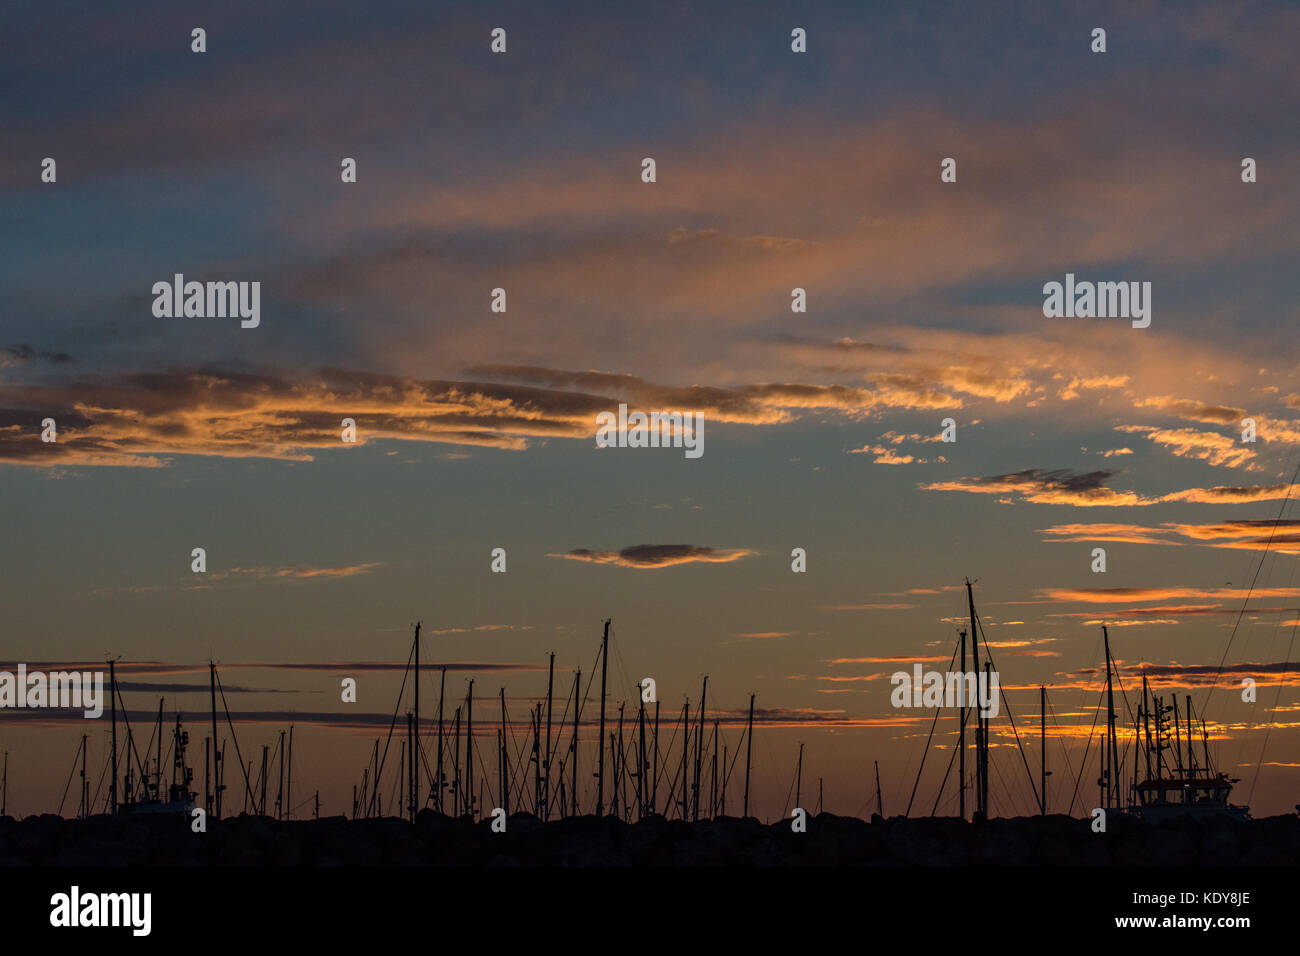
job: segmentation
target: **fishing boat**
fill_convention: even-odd
[[[185,753],[189,740],[189,733],[182,729],[181,716],[177,714],[173,731],[173,769],[171,781],[164,796],[160,770],[152,786],[145,781],[145,793],[142,799],[130,800],[130,787],[125,794],[129,798],[117,806],[117,813],[124,816],[155,815],[182,815],[189,818],[195,808],[195,794],[190,788],[193,778],[193,770],[186,765]]]
[[[109,660],[110,682],[111,736],[109,813],[120,816],[153,815],[179,815],[190,816],[195,808],[195,795],[190,789],[194,773],[188,766],[185,756],[190,734],[183,729],[181,715],[177,712],[173,729],[171,781],[165,792],[162,777],[163,702],[160,698],[155,734],[157,746],[152,779],[147,766],[147,757],[142,759],[137,751],[125,706],[121,707],[127,735],[125,775],[121,781],[121,797],[119,801],[117,720],[121,698],[115,675],[115,663]]]
[[[1215,768],[1210,752],[1208,731],[1203,717],[1197,722],[1191,696],[1187,694],[1181,716],[1176,695],[1167,699],[1151,692],[1144,674],[1141,703],[1134,718],[1133,749],[1133,777],[1127,806],[1120,804],[1117,716],[1114,700],[1114,662],[1110,652],[1108,629],[1103,625],[1106,672],[1107,729],[1098,782],[1105,807],[1154,823],[1183,818],[1226,817],[1241,820],[1250,819],[1248,807],[1228,802],[1232,788],[1238,781]],[[1145,778],[1138,781],[1139,763],[1145,766]],[[1197,752],[1198,736],[1201,756],[1198,764]]]

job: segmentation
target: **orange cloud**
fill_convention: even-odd
[[[1172,587],[1152,588],[1124,587],[1126,588],[1062,589],[1052,588],[1039,590],[1037,594],[1051,601],[1088,603],[1115,604],[1182,599],[1244,599],[1248,593],[1245,589],[1225,588],[1176,588]],[[1256,588],[1249,593],[1255,597],[1300,597],[1300,587]]]
[[[1082,524],[1077,523],[1051,526],[1047,528],[1037,529],[1037,532],[1054,536],[1051,540],[1061,542],[1084,542],[1097,541],[1167,545],[1174,545],[1179,543],[1155,537],[1154,535],[1171,533],[1166,530],[1130,524],[1101,523],[1093,524]]]
[[[1215,433],[1188,428],[1178,429],[1161,429],[1150,426],[1116,426],[1117,431],[1144,435],[1153,442],[1166,447],[1176,456],[1203,460],[1214,466],[1239,467],[1248,467],[1255,456],[1254,450],[1248,445],[1242,444],[1234,438]]]

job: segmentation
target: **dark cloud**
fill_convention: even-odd
[[[730,563],[756,553],[747,549],[722,549],[684,544],[665,545],[638,545],[625,548],[617,552],[576,549],[561,555],[549,555],[585,562],[616,565],[629,568],[650,569],[689,563]]]
[[[25,364],[34,360],[49,362],[53,364],[66,364],[74,361],[71,355],[65,352],[53,352],[38,350],[27,344],[0,346],[0,368]]]

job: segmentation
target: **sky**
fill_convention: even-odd
[[[387,736],[415,621],[422,621],[426,717],[446,663],[448,714],[474,681],[476,699],[505,694],[518,748],[555,653],[557,716],[580,666],[585,693],[580,766],[592,768],[598,688],[588,689],[604,618],[613,619],[609,717],[634,716],[640,679],[654,677],[666,729],[708,675],[707,718],[735,758],[751,692],[758,702],[751,811],[769,820],[788,814],[801,742],[803,806],[820,779],[827,811],[869,813],[879,760],[886,813],[902,812],[916,781],[933,711],[891,707],[889,674],[917,663],[944,670],[963,626],[968,577],[1033,768],[1037,769],[1038,685],[1048,687],[1049,809],[1083,815],[1097,802],[1094,727],[1104,623],[1127,690],[1147,676],[1205,717],[1215,760],[1257,816],[1292,811],[1300,778],[1294,637],[1300,617],[1300,516],[1292,504],[1300,427],[1300,357],[1295,344],[1300,148],[1293,60],[1300,10],[1285,3],[913,4],[274,4],[13,4],[0,13],[0,232],[0,491],[6,526],[0,554],[0,665],[119,660],[133,722],[163,705],[190,725],[200,776],[209,658],[218,661],[246,761],[295,725],[295,794],[320,793],[321,813],[347,812],[376,738]],[[107,728],[61,712],[2,712],[10,814],[55,810],[84,732],[92,766],[107,763]],[[702,412],[705,451],[596,447],[596,415],[618,408]],[[152,287],[180,272],[190,281],[260,281],[261,321],[154,315]],[[1151,283],[1151,322],[1044,316],[1044,284],[1088,280]],[[1009,724],[995,722],[993,812],[1029,812],[1035,800]],[[936,801],[956,722],[944,711],[921,774],[913,813],[956,811],[952,779]],[[495,711],[483,704],[480,749],[495,788]],[[733,813],[744,764],[735,763],[727,796]],[[357,702],[339,699],[345,676],[358,679]],[[1241,678],[1257,681],[1257,702],[1241,701]],[[490,51],[493,28],[506,30],[507,52]],[[807,53],[791,51],[792,29],[806,30]],[[193,28],[206,29],[206,53],[191,52]]]

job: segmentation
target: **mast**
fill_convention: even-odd
[[[205,750],[204,797],[204,808],[206,814],[211,815],[212,811],[211,776],[211,739],[206,737],[204,744]]]
[[[720,816],[726,817],[726,787],[728,774],[728,749],[725,743],[723,745],[721,785],[720,798]]]
[[[874,760],[876,787],[877,814],[883,819],[883,808],[880,783],[878,760]]]
[[[530,724],[533,739],[532,750],[532,761],[534,768],[534,801],[533,812],[540,820],[542,797],[542,786],[540,742],[541,706],[540,702],[535,708],[530,708]]]
[[[800,741],[797,763],[795,794],[795,807],[798,808],[800,804],[801,783],[802,763],[802,757],[804,749],[804,744]]]
[[[601,699],[599,719],[598,742],[598,788],[596,808],[596,817],[603,815],[604,781],[604,768],[606,687],[609,629],[611,620],[607,618],[604,622],[601,657]]]
[[[718,742],[719,722],[715,718],[712,748],[712,780],[710,796],[709,815],[710,819],[716,819],[717,815],[718,771]]]
[[[83,734],[82,738],[81,757],[81,767],[80,774],[82,782],[81,789],[81,811],[80,815],[83,819],[89,817],[89,804],[88,806],[89,792],[88,781],[86,771],[87,741],[87,735]]]
[[[454,738],[453,771],[453,815],[459,817],[461,812],[462,784],[460,770],[460,717],[462,708],[458,706],[455,713],[453,734]]]
[[[445,786],[443,772],[443,704],[444,700],[446,668],[444,664],[441,671],[438,719],[437,757],[436,772],[436,779],[434,788],[436,805],[436,809],[440,814],[444,812],[443,793]]]
[[[498,795],[502,804],[502,808],[508,818],[508,809],[505,805],[508,801],[505,791],[505,773],[504,769],[505,753],[505,747],[503,733],[503,728],[498,728],[497,732],[498,746],[497,750],[498,760]]]
[[[687,761],[689,750],[689,697],[684,702],[681,723],[683,730],[683,738],[680,768],[681,784],[681,819],[684,821],[688,819],[689,812],[688,789],[687,779],[688,767]]]
[[[108,661],[110,673],[111,730],[111,748],[110,814],[116,815],[117,809],[117,795],[118,777],[117,754],[116,710],[115,661]],[[0,815],[4,815],[1,810]]]
[[[413,724],[412,745],[414,752],[411,760],[412,772],[409,778],[411,813],[411,818],[413,823],[417,811],[418,795],[420,790],[419,783],[420,762],[418,758],[420,754],[419,744],[420,722],[419,690],[420,682],[420,638],[421,622],[417,621],[415,626],[414,645],[414,683],[413,706],[414,713]]]
[[[210,660],[210,684],[213,761],[212,773],[215,784],[213,795],[213,820],[220,820],[221,812],[220,755],[218,747],[217,720],[215,684],[215,664]]]
[[[618,769],[615,773],[615,783],[611,803],[618,805],[619,811],[615,814],[621,819],[626,819],[627,815],[625,780],[626,762],[623,737],[623,721],[625,705],[625,701],[620,701],[617,728],[617,744],[615,752],[615,758],[618,763]]]
[[[1165,777],[1165,748],[1169,747],[1169,741],[1165,740],[1165,697],[1157,697],[1153,692],[1151,699],[1154,710],[1152,714],[1152,731],[1156,738],[1156,777]]]
[[[1142,719],[1145,742],[1145,756],[1146,776],[1149,781],[1152,777],[1151,750],[1150,705],[1149,701],[1147,677],[1144,671],[1143,676],[1143,692]]]
[[[747,818],[749,814],[750,777],[752,750],[753,720],[755,695],[751,693],[746,735],[746,763],[745,782],[742,817]]]
[[[976,814],[982,819],[987,817],[987,799],[985,755],[987,743],[984,719],[976,711]],[[971,582],[968,577],[965,581],[968,598],[972,659],[972,668],[978,688],[978,677],[980,673],[977,620],[973,599],[973,590]]]
[[[964,821],[966,814],[965,810],[966,802],[966,737],[965,730],[967,714],[966,701],[967,695],[963,693],[959,709],[959,815]],[[966,631],[960,631],[960,639],[961,675],[964,683],[966,671]]]
[[[542,791],[543,795],[543,820],[549,820],[551,797],[550,771],[552,756],[552,721],[554,666],[555,655],[552,651],[549,655],[547,700],[546,707],[546,738],[545,761],[543,766],[544,784]]]
[[[639,739],[638,748],[638,760],[636,777],[638,820],[644,819],[646,815],[646,796],[647,792],[644,779],[646,772],[646,729],[644,699],[640,699],[639,705],[638,722]]]
[[[983,726],[983,771],[982,778],[983,782],[982,801],[985,808],[985,817],[990,811],[989,795],[990,775],[989,769],[990,747],[990,717],[982,716]],[[986,642],[984,667],[986,680],[985,684],[986,688],[992,688],[992,666],[991,657]]]
[[[1213,768],[1208,749],[1208,731],[1203,715],[1200,720],[1202,734],[1203,750],[1205,762],[1206,776],[1208,777],[1212,774]],[[1,811],[0,815],[3,815]]]
[[[291,724],[289,730],[287,764],[286,803],[286,819],[291,819],[293,806],[292,799],[292,754],[294,725]]]
[[[656,698],[655,705],[655,713],[653,729],[653,763],[650,794],[650,812],[653,816],[657,811],[657,790],[659,763],[659,727],[660,703]]]
[[[404,796],[408,815],[412,823],[414,822],[416,785],[414,779],[415,772],[414,717],[412,710],[407,712],[407,737],[405,750],[406,776],[406,792]]]
[[[578,801],[578,745],[579,723],[579,695],[581,671],[579,667],[575,672],[573,692],[574,703],[573,710],[573,733],[571,747],[571,790],[572,814],[575,818],[579,813]]]
[[[499,784],[501,805],[507,817],[509,816],[509,794],[507,784],[507,774],[508,754],[505,737],[506,719],[506,708],[504,694],[504,686],[500,690],[501,726],[498,732],[499,754]]]
[[[379,780],[378,776],[379,762],[379,753],[378,755],[379,741],[377,737],[374,743],[372,759],[373,769],[371,777],[371,805],[375,806],[375,816],[381,816],[380,806],[378,801],[379,795]]]
[[[475,811],[474,800],[472,718],[473,687],[474,679],[470,677],[467,698],[466,729],[466,743],[465,747],[466,765],[466,777],[469,783],[468,797],[469,801],[468,811],[472,819]]]
[[[1176,692],[1172,697],[1172,707],[1175,742],[1175,772],[1181,776],[1185,771],[1185,767],[1181,739],[1181,722],[1178,709]]]
[[[156,800],[161,802],[162,798],[161,779],[161,752],[163,723],[162,723],[164,699],[160,698],[157,723],[156,742],[155,780],[154,791]]]
[[[257,811],[259,815],[265,816],[266,812],[267,779],[268,753],[269,749],[267,745],[262,745],[262,756],[260,770],[260,797],[258,803]],[[279,807],[277,805],[277,817]]]
[[[1195,777],[1196,770],[1193,743],[1192,700],[1190,694],[1185,696],[1186,706],[1187,728],[1187,768],[1189,773]]]
[[[1118,764],[1117,744],[1115,731],[1117,715],[1114,708],[1112,660],[1110,651],[1107,626],[1103,625],[1104,642],[1107,668],[1107,743],[1109,755],[1107,771],[1105,775],[1106,797],[1105,807],[1109,808],[1116,805],[1117,782],[1115,778]]]
[[[283,819],[284,802],[285,760],[286,749],[285,744],[285,731],[281,730],[279,737],[279,767],[276,806],[276,819]]]
[[[1041,759],[1040,810],[1040,815],[1046,815],[1046,802],[1047,798],[1046,783],[1048,773],[1046,767],[1046,747],[1045,724],[1046,698],[1045,686],[1040,684],[1040,755]]]
[[[693,796],[693,820],[698,822],[699,816],[701,769],[704,735],[706,700],[708,676],[704,675],[702,693],[700,702],[699,717],[696,745],[696,755],[694,763]]]

